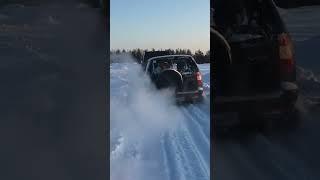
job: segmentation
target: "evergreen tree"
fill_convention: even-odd
[[[169,54],[174,55],[175,53],[176,52],[172,49],[168,49]]]
[[[210,58],[211,54],[210,56],[210,50],[208,50],[207,52],[206,50],[205,59],[205,63],[210,63]]]
[[[201,50],[197,50],[194,55],[194,59],[195,59],[197,63],[201,64],[205,62],[204,54]]]
[[[136,55],[139,62],[140,64],[143,58],[143,51],[142,50],[138,48],[137,50],[137,54]]]
[[[151,51],[167,51],[169,54],[174,55],[189,55],[193,56],[196,62],[200,64],[205,63],[210,63],[210,50],[206,51],[205,53],[200,50],[200,49],[195,51],[194,53],[189,49],[179,49],[181,48],[173,49],[158,49],[152,48]],[[146,51],[150,51],[147,49],[142,49],[138,48],[136,49],[131,49],[127,50],[123,49],[114,49],[110,50],[110,57],[111,55],[113,56],[111,60],[113,62],[118,62],[122,61],[120,57],[121,56],[114,56],[123,53],[127,53],[131,54],[134,59],[139,63],[141,63],[144,55],[145,50]]]

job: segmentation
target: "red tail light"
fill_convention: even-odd
[[[196,73],[196,77],[198,85],[198,86],[202,86],[202,76],[200,72],[198,72]]]
[[[293,44],[291,39],[289,35],[285,33],[283,33],[278,36],[279,48],[280,67],[281,72],[285,74],[288,74],[293,72],[294,70],[293,48]]]

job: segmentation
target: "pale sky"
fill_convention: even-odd
[[[165,49],[169,48],[176,49],[190,49],[194,51],[199,49],[203,51],[209,50],[210,44],[210,37],[209,33],[210,23],[210,0],[110,0],[110,41],[111,49],[133,49],[138,48],[145,49],[149,49],[153,48],[158,49]]]

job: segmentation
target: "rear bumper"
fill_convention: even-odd
[[[176,100],[177,102],[194,101],[201,101],[203,98],[204,97],[203,88],[199,88],[199,89],[195,91],[179,92],[176,93]]]
[[[262,112],[266,112],[276,110],[281,110],[289,107],[296,102],[298,95],[298,88],[292,88],[290,89],[281,89],[281,90],[265,94],[257,94],[250,96],[246,96],[220,97],[213,97],[213,103],[214,112],[218,113],[221,112],[246,112],[250,111],[254,112],[257,111]]]

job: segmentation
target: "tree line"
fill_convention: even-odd
[[[194,53],[189,49],[160,49],[160,51],[166,51],[171,55],[189,55],[193,56],[193,57],[198,64],[209,63],[210,63],[210,50],[204,52],[200,50],[196,50]],[[134,57],[134,58],[139,64],[143,59],[144,53],[146,50],[137,48],[137,49],[126,50],[124,49],[119,49],[111,50],[110,53],[111,57],[114,57],[114,55],[124,54],[128,54]],[[117,62],[122,61],[118,58],[111,58],[111,63],[113,62]],[[157,51],[155,49],[151,49],[147,51]]]

